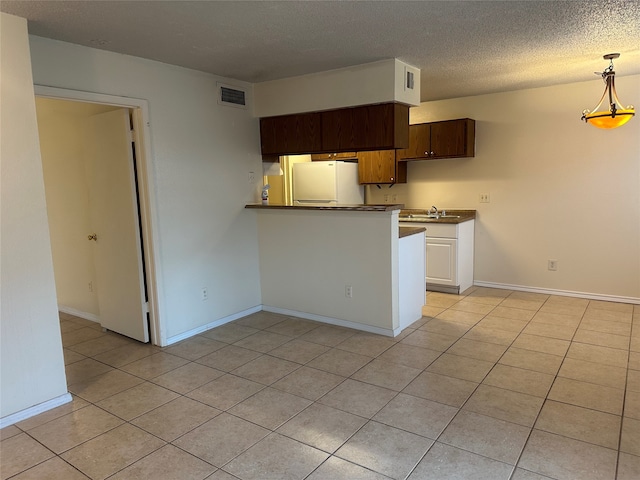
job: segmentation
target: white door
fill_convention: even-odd
[[[86,233],[96,235],[94,249],[98,299],[101,325],[105,328],[143,342],[149,342],[147,315],[147,305],[145,297],[140,227],[136,190],[129,111],[125,108],[90,117],[87,127],[88,176],[90,212],[93,231]]]

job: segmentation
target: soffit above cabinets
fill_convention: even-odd
[[[307,75],[254,84],[254,116],[264,117],[330,110],[358,106],[393,102],[413,106],[420,105],[420,70],[397,59],[390,59],[377,62]]]

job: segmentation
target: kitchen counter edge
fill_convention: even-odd
[[[336,211],[361,211],[384,212],[389,211],[400,210],[405,206],[402,204],[383,204],[361,205],[339,205],[329,206],[295,205],[267,204],[269,205],[257,204],[246,204],[244,208],[257,209],[274,209],[297,210],[313,210]]]
[[[408,227],[403,226],[399,227],[399,238],[402,238],[421,233],[422,232],[426,232],[426,228],[424,227]]]

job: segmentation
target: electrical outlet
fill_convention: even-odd
[[[558,267],[558,261],[556,260],[549,259],[548,262],[548,270],[551,271],[557,271]]]
[[[353,296],[352,286],[350,285],[346,285],[345,288],[345,296],[348,298],[352,298]]]
[[[490,203],[490,194],[486,193],[483,193],[479,194],[479,203]]]
[[[397,202],[397,194],[393,194],[392,197],[392,202],[395,203]]]
[[[249,184],[254,184],[256,183],[256,179],[255,174],[253,171],[250,171],[248,175],[248,178]]]
[[[389,194],[385,194],[384,197],[384,203],[388,203],[389,201]]]
[[[89,292],[93,292],[93,283],[90,281],[88,284]]]
[[[208,300],[208,291],[206,287],[203,287],[201,290],[201,300],[204,301]]]

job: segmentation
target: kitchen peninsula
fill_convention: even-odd
[[[245,207],[256,211],[258,228],[262,303],[265,310],[396,337],[404,328],[422,317],[422,307],[425,302],[425,239],[423,227],[399,231],[399,215],[402,205],[368,205],[300,206],[250,204]]]

